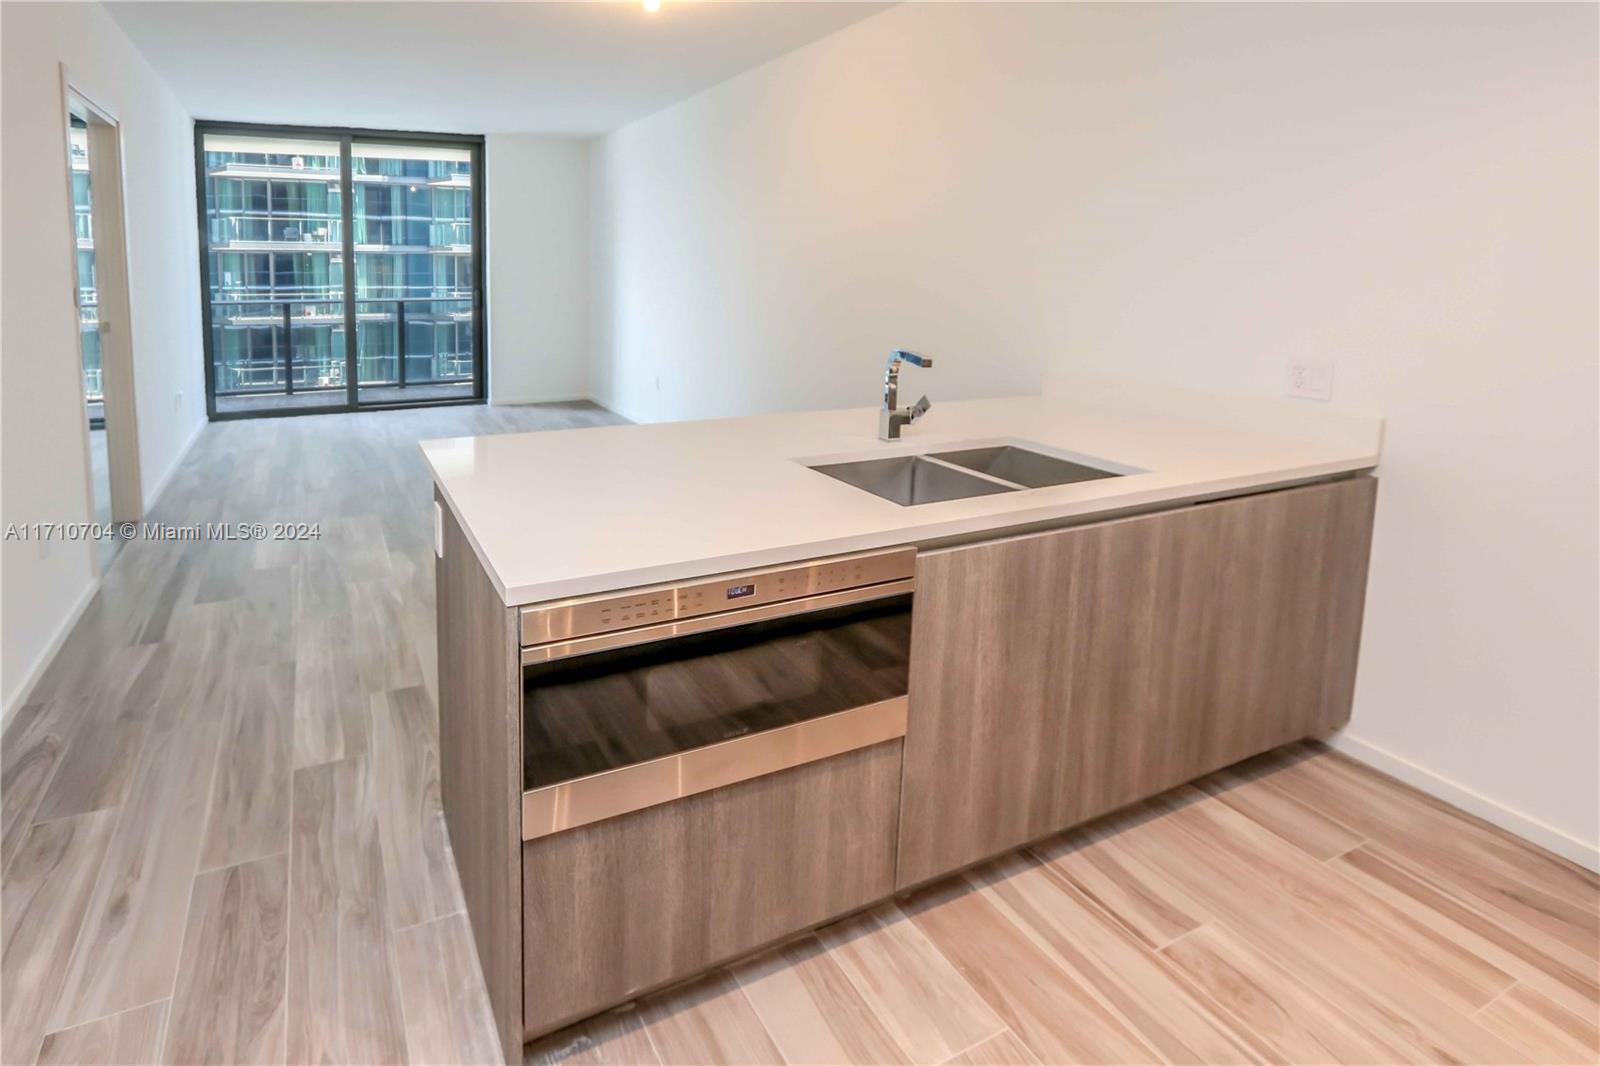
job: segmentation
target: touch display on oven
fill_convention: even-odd
[[[730,600],[748,597],[754,595],[756,591],[756,585],[753,583],[737,585],[728,587],[726,591],[726,599]]]

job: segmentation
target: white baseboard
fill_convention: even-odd
[[[1404,758],[1346,733],[1327,738],[1326,744],[1350,757],[1567,859],[1590,870],[1600,872],[1600,847],[1586,842],[1504,805]]]
[[[27,674],[8,699],[0,716],[0,728],[9,725],[16,711],[26,703],[35,687],[100,588],[101,576],[95,573],[31,666]]]
[[[585,394],[558,394],[510,397],[501,397],[491,394],[488,402],[492,406],[517,406],[548,403],[595,402],[592,396]]]

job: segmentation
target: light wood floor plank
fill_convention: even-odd
[[[294,807],[291,873],[288,1002],[288,1057],[291,1062],[395,1063],[406,1059],[404,1023],[398,998],[372,775],[364,759],[351,759],[296,770],[294,777]]]
[[[392,577],[383,522],[376,514],[347,514],[327,522],[326,534],[331,551],[340,559],[344,580],[353,586],[365,582],[382,580]]]
[[[1027,1066],[1040,1062],[1035,1055],[1009,1030],[1005,1030],[970,1049],[948,1060],[951,1066]]]
[[[173,652],[154,714],[154,729],[158,731],[221,724],[227,708],[227,691],[236,673],[240,644],[249,638],[239,631],[231,603],[216,602],[189,606],[170,624]]]
[[[1151,1063],[1161,1059],[1154,1047],[1090,992],[1074,980],[980,893],[965,890],[961,882],[952,882],[917,893],[903,905],[910,916],[1007,1025],[1044,1063]]]
[[[168,1014],[168,1002],[163,1000],[49,1034],[44,1039],[38,1058],[39,1066],[152,1066],[159,1062],[161,1040]]]
[[[351,660],[364,690],[369,694],[423,685],[423,675],[406,626],[406,614],[397,582],[391,576],[383,579],[358,582],[351,584],[353,630],[349,634],[345,653]],[[386,554],[384,568],[392,575],[392,569]]]
[[[1108,821],[1034,845],[1031,851],[1097,903],[1148,946],[1157,949],[1210,920],[1203,906],[1179,885],[1170,885],[1160,893],[1150,891],[1153,880],[1138,859],[1100,844],[1115,835],[1115,822]]]
[[[768,1066],[785,1061],[734,977],[721,969],[659,997],[640,1003],[647,1033],[662,1062],[676,1066]]]
[[[264,666],[291,666],[294,660],[294,569],[291,565],[248,571],[242,581],[243,591],[239,598],[229,601],[228,609],[238,638],[234,658],[235,668],[241,670]]]
[[[1591,1063],[1600,1062],[1600,1039],[1594,1015],[1581,1016],[1570,1013],[1537,991],[1518,985],[1479,1011],[1477,1017],[1480,1022],[1512,1045],[1527,1051],[1536,1062],[1554,1064]]]
[[[1600,915],[1592,905],[1597,880],[1593,874],[1461,814],[1331,752],[1325,758],[1307,759],[1288,765],[1273,778],[1342,822],[1402,857],[1405,863],[1435,876],[1453,892],[1491,908],[1579,963],[1600,953]]]
[[[1407,974],[1421,987],[1468,1015],[1509,987],[1515,978],[1404,912],[1336,877],[1329,877],[1327,869],[1226,805],[1214,800],[1188,803],[1175,813],[1171,823],[1189,830],[1225,851],[1230,859],[1278,890],[1283,897],[1297,902],[1352,942],[1387,960],[1394,972]],[[1195,789],[1173,794],[1186,800],[1203,794]]]
[[[371,757],[387,881],[391,924],[397,928],[408,927],[465,909],[451,853],[440,798],[437,714],[425,688],[417,686],[371,696]]]
[[[1326,923],[1314,912],[1285,893],[1221,842],[1187,827],[1177,813],[1149,820],[1115,842],[1130,848],[1158,872],[1200,896],[1218,920],[1371,1029],[1402,1048],[1406,1059],[1422,1061],[1517,1061],[1516,1051],[1475,1023],[1468,1015],[1447,1005],[1394,967],[1388,944],[1374,947]]]
[[[53,1018],[54,1028],[63,1028],[171,996],[182,942],[190,888],[195,874],[216,759],[218,731],[208,727],[159,732],[148,741],[146,757],[123,807],[76,946],[67,967],[67,977]]]
[[[1170,1063],[1259,1062],[1261,1056],[1206,1007],[1173,966],[1104,917],[1098,906],[1052,869],[1015,857],[992,864],[969,875],[969,879],[1081,986],[1091,990]]]
[[[34,816],[38,822],[121,805],[131,783],[150,725],[147,713],[96,707],[89,701],[76,701],[64,713],[77,722],[63,756],[60,769],[55,775]]]
[[[819,939],[897,1043],[917,1062],[939,1062],[1001,1031],[1005,1027],[995,1012],[939,951],[923,931],[892,903],[818,931]]]
[[[500,1057],[500,1046],[468,920],[463,912],[407,928],[396,934],[396,959],[404,1014],[409,1061],[416,1066],[452,1066],[463,1063],[492,1063]]]
[[[1380,847],[1368,844],[1330,861],[1329,868],[1357,882],[1370,893],[1402,909],[1517,979],[1520,984],[1537,990],[1580,1017],[1600,1015],[1600,973],[1576,969],[1548,955],[1468,905],[1455,899],[1386,858]]]
[[[639,1010],[631,1004],[542,1038],[525,1046],[524,1066],[555,1066],[562,1063],[571,1066],[657,1066],[661,1061],[645,1030]]]
[[[1590,906],[1600,875],[1574,863],[1339,753],[1314,744],[1308,746],[1318,757],[1292,760],[1275,779],[1315,780],[1343,786],[1339,805],[1326,813],[1348,824],[1352,815],[1371,824],[1374,831],[1367,836],[1380,843],[1400,832],[1399,841],[1413,846],[1448,839],[1458,849],[1510,879],[1524,881],[1568,903],[1578,918],[1576,924],[1593,937],[1600,937],[1600,913]]]
[[[733,973],[787,1062],[793,1064],[844,1064],[905,1063],[911,1060],[816,938],[810,936],[734,968]]]
[[[25,705],[17,710],[0,739],[0,847],[0,877],[4,874],[33,824],[34,815],[58,765],[67,731],[60,714],[67,700],[42,701]]]
[[[76,942],[115,827],[117,811],[99,811],[33,826],[19,848],[0,885],[0,922],[3,926],[0,961],[0,1062],[31,1063],[50,1024],[66,974],[64,963]]]
[[[1237,1030],[1269,1048],[1269,1060],[1313,1066],[1332,1062],[1375,1065],[1411,1061],[1403,1048],[1387,1044],[1379,1033],[1369,1031],[1278,964],[1218,926],[1206,926],[1163,948],[1162,954],[1177,964],[1234,1022]]]
[[[71,730],[60,765],[33,818],[42,821],[119,805],[126,795],[137,767],[137,760],[153,720],[152,709],[161,688],[171,649],[161,645],[136,645],[114,651],[101,682],[89,696],[68,700],[58,713]]]
[[[1207,778],[1206,791],[1239,812],[1316,859],[1325,860],[1341,854],[1363,843],[1365,839],[1326,815],[1299,801],[1278,787],[1270,778],[1252,777],[1248,771],[1230,771],[1226,770]]]
[[[369,748],[369,696],[349,655],[356,620],[349,614],[301,614],[295,620],[294,762],[297,769],[364,755]]]
[[[240,672],[225,696],[227,709],[201,865],[206,869],[231,866],[254,859],[287,852],[290,838],[290,809],[284,798],[291,790],[294,670],[292,665],[257,666]]]
[[[286,976],[288,925],[288,855],[279,854],[240,865],[207,871],[195,880],[163,1059],[170,1063],[278,1063],[286,1060]]]
[[[199,572],[197,561],[201,554],[196,548],[179,556],[172,568],[156,586],[149,590],[151,595],[150,604],[134,643],[141,644],[157,644],[166,640],[175,617],[181,617],[183,606],[193,602],[194,588],[198,582]]]

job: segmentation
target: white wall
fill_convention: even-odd
[[[122,127],[135,379],[142,484],[148,507],[204,420],[192,127],[187,114],[99,4],[9,4],[0,5],[4,147],[0,173],[4,239],[0,278],[0,366],[3,455],[0,462],[0,524],[88,519],[80,360],[76,336],[67,149],[60,86],[60,63],[65,63],[76,89],[116,115]],[[8,708],[93,584],[93,567],[87,544],[53,543],[42,554],[37,544],[8,541],[3,544],[3,653],[0,657],[0,691]]]
[[[879,357],[893,344],[925,347],[942,361],[910,386],[939,397],[1029,391],[1048,373],[1087,372],[1280,399],[1290,355],[1335,360],[1335,404],[1389,415],[1363,653],[1348,749],[1593,866],[1600,836],[1597,575],[1597,147],[1596,7],[1529,5],[906,5],[899,6],[615,133],[593,146],[592,386],[599,400],[635,418],[656,419],[871,402]]]
[[[489,326],[489,396],[493,403],[523,403],[581,398],[588,396],[589,191],[587,142],[575,139],[524,134],[493,134],[486,139]]]
[[[882,362],[892,348],[907,347],[945,357],[927,376],[910,369],[903,383],[912,399],[926,390],[934,400],[1036,391],[1046,359],[1055,282],[1037,248],[1036,177],[1015,173],[1002,161],[1040,143],[1036,126],[1012,126],[991,111],[995,73],[1010,62],[1004,55],[955,57],[948,35],[952,15],[895,9],[775,61],[596,142],[590,153],[594,217],[591,386],[598,401],[631,418],[653,420],[871,404],[881,388]]]
[[[1335,360],[1335,402],[1389,416],[1355,715],[1342,743],[1348,751],[1594,866],[1600,837],[1597,517],[1600,479],[1597,227],[1597,10],[1593,7],[1440,8],[1206,9],[1149,18],[1079,20],[1111,55],[1155,47],[1160,77],[1138,94],[1109,101],[1100,118],[1131,151],[1114,163],[1099,139],[1083,146],[1096,188],[1070,239],[1115,253],[1065,278],[1059,365],[1234,392],[1281,397],[1287,355]]]

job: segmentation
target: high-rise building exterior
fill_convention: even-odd
[[[345,218],[352,226],[357,385],[364,395],[386,389],[385,398],[409,399],[431,386],[436,397],[446,385],[469,397],[477,383],[472,153],[463,147],[353,143],[350,151],[351,205],[345,210],[339,141],[227,133],[205,133],[201,145],[213,394],[216,398],[316,393],[342,404],[347,386],[346,336],[351,320],[345,305]]]
[[[77,302],[85,399],[92,427],[103,423],[103,388],[94,246],[92,228],[92,201],[88,160],[87,130],[81,119],[74,117],[69,129],[69,151],[76,258]]]

